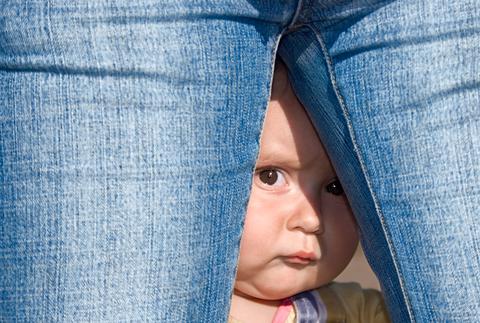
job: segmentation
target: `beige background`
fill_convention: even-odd
[[[349,282],[357,282],[364,288],[373,288],[379,290],[380,286],[378,281],[376,277],[372,271],[365,257],[362,249],[359,244],[359,246],[355,254],[350,263],[347,267],[334,281]]]

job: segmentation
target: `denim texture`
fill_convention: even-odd
[[[171,1],[3,0],[0,5],[0,322],[225,322],[236,268],[240,238],[265,110],[268,102],[273,64],[277,50],[287,65],[296,93],[308,111],[330,155],[358,219],[367,258],[379,277],[393,322],[475,322],[480,312],[480,222],[478,218],[480,199],[480,3],[475,0],[399,0]]]

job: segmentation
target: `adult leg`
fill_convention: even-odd
[[[280,47],[280,52],[289,67],[297,94],[308,110],[337,168],[358,219],[367,256],[381,283],[394,322],[475,322],[480,312],[480,218],[480,87],[480,6],[478,1],[442,1],[399,0],[395,1],[307,1],[305,12]]]
[[[174,322],[220,322],[226,319],[233,284],[242,225],[256,156],[264,111],[267,105],[275,50],[280,33],[295,13],[296,1],[287,1],[277,5],[266,4],[262,1],[229,1],[201,6],[187,1],[24,1],[6,0],[0,6],[0,211],[0,321],[38,322],[43,321],[108,322],[137,321]]]

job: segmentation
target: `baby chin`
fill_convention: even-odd
[[[321,279],[318,276],[317,268],[304,268],[302,269],[290,267],[274,273],[259,275],[252,280],[244,281],[237,281],[235,288],[239,291],[252,297],[253,297],[265,300],[279,300],[284,299],[304,291],[317,288],[329,282],[331,277],[325,277],[325,279]]]

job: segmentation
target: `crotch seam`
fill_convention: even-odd
[[[303,1],[305,0],[298,0],[297,4],[296,9],[289,24],[288,25],[285,30],[287,31],[294,27],[294,26],[298,19],[303,8]]]

